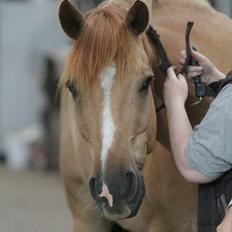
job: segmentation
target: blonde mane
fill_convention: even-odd
[[[121,73],[130,67],[129,63],[133,62],[133,52],[136,45],[136,41],[131,33],[129,32],[124,24],[124,20],[126,12],[121,12],[123,10],[109,4],[104,4],[89,12],[86,16],[86,25],[79,37],[74,43],[70,53],[63,78],[61,78],[61,86],[69,80],[75,80],[80,87],[85,87],[98,78],[98,77],[105,68],[113,62],[117,65],[117,73]]]

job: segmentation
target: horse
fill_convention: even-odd
[[[115,222],[131,232],[142,231],[146,232],[196,231],[197,186],[186,182],[181,176],[176,168],[168,146],[168,138],[164,112],[159,113],[157,117],[150,85],[155,76],[156,104],[162,101],[161,94],[162,85],[164,81],[163,75],[159,70],[159,56],[149,42],[145,34],[149,22],[153,24],[161,35],[161,39],[173,63],[178,64],[177,59],[179,52],[184,46],[183,38],[185,22],[193,17],[194,21],[205,20],[202,30],[194,31],[193,40],[201,51],[208,51],[209,45],[209,36],[200,33],[205,30],[207,24],[212,25],[206,16],[213,16],[226,25],[232,25],[229,20],[212,9],[208,3],[195,0],[190,1],[182,0],[127,1],[113,0],[105,2],[83,16],[81,12],[68,1],[64,0],[61,4],[59,14],[61,25],[64,31],[74,42],[69,55],[64,74],[60,81],[61,99],[61,114],[60,165],[65,187],[68,202],[73,215],[75,232],[109,232]],[[217,64],[223,70],[223,63],[219,58],[223,49],[218,51],[216,46],[211,53],[206,53]],[[193,109],[198,113],[193,117],[196,123],[200,118],[198,111],[205,111],[201,104],[201,109]],[[216,41],[220,41],[221,37],[208,28],[210,34]],[[194,94],[190,91],[190,102]],[[227,40],[223,47],[230,41]],[[224,32],[230,31],[224,28]],[[227,59],[231,55],[227,53]],[[209,105],[208,100],[205,105]]]

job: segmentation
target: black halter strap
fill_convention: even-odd
[[[165,49],[160,39],[160,36],[154,28],[150,25],[146,33],[147,36],[152,45],[157,49],[158,49],[158,54],[161,62],[160,67],[162,71],[166,74],[168,68],[172,66]],[[191,59],[191,54],[190,35],[194,22],[188,22],[187,24],[185,36],[186,51],[187,55],[185,63],[181,69],[176,73],[179,74],[183,74],[188,72],[188,66]],[[163,102],[162,105],[156,108],[157,114],[161,109],[165,108],[165,104]],[[153,97],[155,93],[154,90],[154,83],[152,87]]]
[[[158,53],[160,58],[161,63],[160,67],[162,71],[166,73],[167,69],[172,66],[172,65],[167,55],[165,48],[164,48],[162,43],[160,39],[160,36],[154,28],[150,25],[147,31],[146,32],[147,35],[149,40],[153,46],[154,46],[158,49]]]

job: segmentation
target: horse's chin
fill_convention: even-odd
[[[101,208],[105,217],[110,220],[116,221],[124,219],[127,219],[136,216],[141,205],[145,194],[145,187],[144,183],[143,178],[144,177],[140,176],[138,178],[138,185],[139,187],[137,192],[135,195],[134,199],[128,202],[125,200],[120,200],[115,206],[111,207],[109,205],[107,202],[103,203]]]
[[[109,220],[116,221],[124,219],[129,218],[131,214],[131,212],[130,208],[126,205],[122,205],[122,206],[117,208],[116,210],[115,207],[109,208],[109,206],[107,205],[105,205],[101,208],[103,208],[103,213],[105,217]]]

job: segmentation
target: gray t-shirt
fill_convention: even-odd
[[[221,91],[215,100],[211,104],[209,109],[206,115],[203,119],[200,124],[196,126],[192,135],[185,149],[185,155],[191,166],[202,174],[208,177],[213,180],[219,177],[227,171],[232,168],[232,84],[227,84]]]

